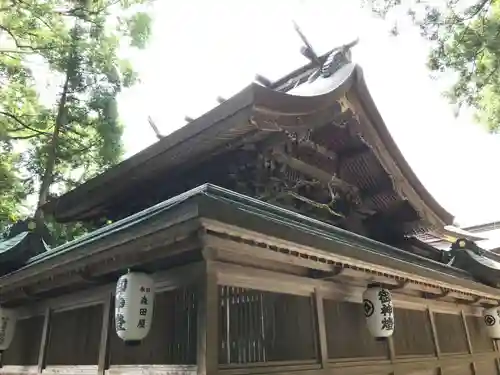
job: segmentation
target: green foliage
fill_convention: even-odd
[[[46,220],[46,224],[49,230],[52,235],[52,242],[49,246],[57,246],[63,244],[79,237],[98,228],[102,225],[97,225],[94,223],[69,223],[63,224],[57,223],[50,219]]]
[[[123,150],[121,139],[123,130],[117,107],[117,98],[122,90],[135,84],[138,78],[129,61],[119,57],[122,48],[144,48],[151,33],[150,18],[147,12],[147,1],[141,0],[0,0],[0,141],[2,145],[0,156],[0,223],[6,224],[9,217],[15,218],[21,213],[20,205],[28,194],[37,194],[36,208],[42,206],[51,196],[63,193],[117,163],[122,158]],[[81,225],[62,227],[49,220],[48,225],[61,240],[68,240],[88,229]],[[41,210],[36,209],[35,216],[37,223],[43,221]],[[42,87],[47,79],[52,83],[47,87]],[[15,155],[13,149],[21,150]]]
[[[21,212],[20,207],[23,200],[25,199],[26,195],[21,182],[17,175],[15,173],[14,167],[16,163],[16,155],[1,151],[0,154],[0,234],[8,224],[16,221]]]
[[[454,84],[446,94],[451,102],[460,106],[466,105],[476,110],[477,118],[493,132],[500,132],[500,0],[477,0],[464,6],[458,0],[450,0],[446,2],[425,3],[419,0],[403,5],[400,0],[377,0],[370,3],[374,12],[383,17],[394,11],[400,11],[404,5],[408,15],[420,29],[423,36],[432,42],[433,47],[429,57],[429,68],[434,72],[440,74],[447,74],[452,73],[455,78]],[[397,35],[397,26],[391,31]]]

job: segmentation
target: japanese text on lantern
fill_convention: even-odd
[[[1,318],[0,331],[0,344],[3,344],[5,340],[6,336],[7,326],[8,326],[9,318],[7,317],[3,317]]]
[[[144,293],[150,293],[151,291],[149,287],[140,286],[140,290],[141,296],[140,302],[139,313],[140,317],[138,321],[137,327],[142,329],[146,328],[146,318],[145,318],[148,312],[148,307],[149,303],[148,296]]]
[[[125,307],[126,301],[123,295],[126,291],[128,286],[128,278],[122,278],[119,282],[117,287],[116,294],[116,302],[115,300],[116,308],[115,323],[117,331],[124,331],[126,322],[123,312],[123,308]]]
[[[393,309],[390,293],[386,289],[381,289],[378,293],[378,297],[381,304],[381,314],[383,318],[381,322],[382,324],[382,329],[390,331],[394,328]]]

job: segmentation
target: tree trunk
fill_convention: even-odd
[[[54,179],[54,171],[57,161],[60,132],[63,126],[66,125],[67,118],[66,113],[66,108],[68,93],[70,86],[70,80],[72,72],[71,65],[74,60],[77,50],[77,26],[76,24],[72,31],[72,37],[73,44],[66,67],[65,77],[65,81],[58,106],[54,129],[50,140],[48,153],[43,175],[41,179],[41,183],[35,215],[35,221],[37,228],[44,228],[44,216],[41,207],[46,203],[49,192]]]
[[[60,129],[65,125],[66,119],[66,105],[69,86],[69,75],[67,71],[65,82],[59,103],[54,129],[50,141],[50,145],[42,179],[38,197],[37,208],[35,214],[35,221],[38,228],[42,228],[44,225],[44,217],[41,208],[47,201],[47,199],[53,180],[54,171],[57,160],[57,154],[59,142]]]

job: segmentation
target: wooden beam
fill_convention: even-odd
[[[400,281],[397,281],[397,284],[395,285],[387,285],[383,286],[387,289],[392,290],[399,290],[408,289],[408,288],[410,285],[411,284],[409,280],[404,280]]]
[[[427,292],[424,292],[423,294],[424,298],[429,299],[441,299],[446,297],[450,295],[450,291],[448,290],[442,289],[440,293],[435,294]]]
[[[222,239],[218,234],[225,236],[228,242],[249,244],[258,242],[260,246],[248,245],[253,249],[259,248],[264,250],[264,243],[269,249],[274,248],[284,249],[279,253],[297,254],[296,258],[311,261],[316,259],[315,263],[322,264],[344,264],[357,267],[359,276],[369,270],[368,275],[384,275],[395,280],[411,280],[406,289],[410,290],[440,293],[442,289],[451,290],[449,297],[458,297],[473,300],[474,296],[495,300],[500,299],[499,290],[472,281],[449,277],[443,277],[442,272],[414,265],[410,262],[389,257],[377,253],[364,250],[365,244],[359,245],[354,241],[350,243],[338,241],[332,241],[328,243],[317,241],[318,245],[322,243],[323,249],[312,242],[307,242],[298,235],[291,232],[292,237],[299,239],[294,242],[252,230],[210,219],[203,218],[201,222],[204,227],[211,232],[207,236],[207,241],[211,242],[213,238]],[[265,250],[272,254],[272,250]],[[307,234],[304,235],[307,240]]]
[[[319,357],[322,368],[326,369],[328,366],[328,352],[327,343],[326,324],[325,320],[323,298],[320,290],[316,288],[313,295],[314,297],[314,305],[315,317],[317,340],[317,345]]]
[[[359,192],[358,188],[325,171],[314,166],[308,164],[298,159],[291,157],[280,152],[275,152],[270,156],[278,162],[286,165],[290,168],[311,177],[316,179],[321,182],[340,189],[344,191]]]
[[[439,342],[437,332],[433,311],[429,308],[428,307],[427,312],[427,313],[431,330],[432,339],[434,344],[434,349],[436,357],[440,358],[441,356],[441,351]]]
[[[467,346],[469,354],[473,355],[473,349],[470,334],[467,323],[466,316],[464,310],[461,310],[461,316],[464,329],[464,330],[466,337]],[[478,373],[476,367],[475,362],[471,362],[471,368],[473,372],[473,375],[483,375]]]
[[[211,235],[206,236],[207,241],[216,257],[220,259],[226,259],[225,253],[233,253],[238,255],[236,256],[251,254],[251,256],[259,259],[262,261],[274,261],[297,266],[308,267],[308,268],[322,271],[332,275],[336,270],[334,265],[319,262],[285,253],[275,252],[265,248],[261,248],[244,243],[228,241]]]
[[[259,74],[256,74],[255,78],[254,78],[256,82],[257,82],[263,86],[266,87],[268,87],[272,86],[272,82],[267,78]]]
[[[346,270],[346,268],[341,267],[337,266],[333,266],[331,271],[326,271],[314,269],[309,270],[309,277],[320,280],[328,280],[336,278],[338,276],[342,275]]]
[[[19,318],[23,319],[43,314],[48,307],[52,312],[57,311],[57,312],[69,310],[102,303],[111,292],[112,294],[116,287],[116,281],[108,284],[77,292],[42,300],[24,308],[22,307],[18,308]],[[191,284],[199,278],[200,270],[204,269],[203,262],[197,262],[159,272],[152,275],[155,281],[156,291],[160,292],[174,289]]]
[[[394,362],[396,358],[395,349],[394,339],[393,336],[389,336],[386,341],[388,354],[389,360],[392,362]]]
[[[493,339],[493,344],[494,350],[497,354],[497,358],[495,358],[495,364],[498,374],[500,374],[500,358],[498,358],[499,349],[498,340]]]
[[[334,161],[338,159],[338,155],[334,152],[325,147],[310,140],[302,140],[300,141],[299,142],[299,147],[303,147],[312,150],[321,155],[333,161]]]
[[[462,309],[461,312],[461,317],[465,334],[466,335],[466,339],[468,351],[471,354],[473,354],[473,350],[471,342],[470,334],[467,323],[466,318],[465,312]]]
[[[205,268],[202,276],[198,283],[198,293],[197,346],[197,375],[216,375],[218,370],[219,330],[218,326],[219,320],[219,288],[215,268],[211,261],[208,261]]]
[[[366,288],[365,286],[353,285],[345,280],[341,282],[337,283],[270,271],[226,263],[216,262],[218,282],[222,285],[229,285],[242,288],[256,289],[258,290],[302,296],[311,296],[315,289],[319,288],[323,294],[323,298],[340,301],[359,303]],[[463,309],[470,315],[480,316],[481,312],[478,308],[467,306],[460,306],[453,302],[449,302],[428,300],[418,297],[399,293],[393,293],[393,300],[395,307],[424,311],[427,307],[431,307],[435,311],[457,314]]]
[[[46,365],[46,359],[50,333],[50,326],[51,322],[52,312],[49,307],[45,311],[44,320],[41,339],[40,344],[37,369],[38,374],[41,374],[44,369]]]
[[[148,122],[153,130],[158,140],[160,140],[164,137],[163,136],[156,125],[156,124],[151,117],[152,116],[148,116]]]
[[[196,234],[194,233],[186,236],[179,235],[173,243],[163,245],[146,252],[142,252],[138,251],[134,254],[128,254],[124,256],[116,256],[112,262],[104,263],[100,263],[93,266],[93,277],[101,277],[105,279],[107,274],[112,272],[130,268],[131,266],[144,264],[153,262],[157,260],[164,260],[178,256],[184,253],[192,251],[201,248],[201,244]]]
[[[98,375],[104,375],[108,367],[109,341],[110,329],[112,314],[112,309],[114,296],[111,291],[107,297],[104,303],[102,321],[100,342],[98,362]]]
[[[195,203],[180,207],[178,211],[174,210],[170,213],[165,215],[165,219],[153,221],[150,225],[141,227],[135,233],[136,237],[132,238],[129,231],[120,231],[103,240],[81,246],[60,256],[47,259],[47,260],[5,276],[0,283],[0,295],[21,287],[31,286],[33,293],[45,289],[41,287],[34,289],[34,285],[42,285],[46,283],[51,283],[50,279],[60,275],[66,274],[86,266],[95,266],[102,265],[106,260],[108,265],[113,266],[112,259],[128,254],[133,255],[138,253],[138,248],[142,254],[160,248],[165,251],[167,245],[171,249],[178,238],[185,238],[199,229],[198,212],[195,211]],[[75,279],[82,280],[78,275],[72,275]]]
[[[434,351],[437,358],[440,359],[441,357],[441,351],[435,321],[434,314],[433,310],[431,308],[427,308],[427,314],[429,321],[430,326],[432,339],[434,346]],[[437,371],[437,375],[443,375],[442,367],[438,367]]]

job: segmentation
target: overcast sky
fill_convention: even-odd
[[[141,75],[142,83],[121,97],[120,110],[126,124],[125,141],[128,157],[157,141],[147,122],[148,115],[152,116],[164,136],[184,125],[184,116],[197,117],[217,104],[215,99],[219,95],[228,98],[250,83],[256,72],[274,80],[307,62],[299,53],[301,43],[292,27],[292,19],[297,20],[319,54],[359,36],[360,42],[353,52],[354,60],[363,67],[369,89],[389,129],[406,158],[424,184],[442,205],[455,215],[458,222],[465,225],[500,219],[499,177],[496,169],[500,160],[500,137],[490,135],[464,115],[457,119],[453,115],[453,108],[440,96],[444,84],[430,79],[425,64],[428,47],[415,32],[406,31],[398,38],[389,36],[387,23],[375,19],[354,0],[263,0],[245,1],[223,0],[174,0],[155,2],[153,37],[148,50],[132,57]]]

